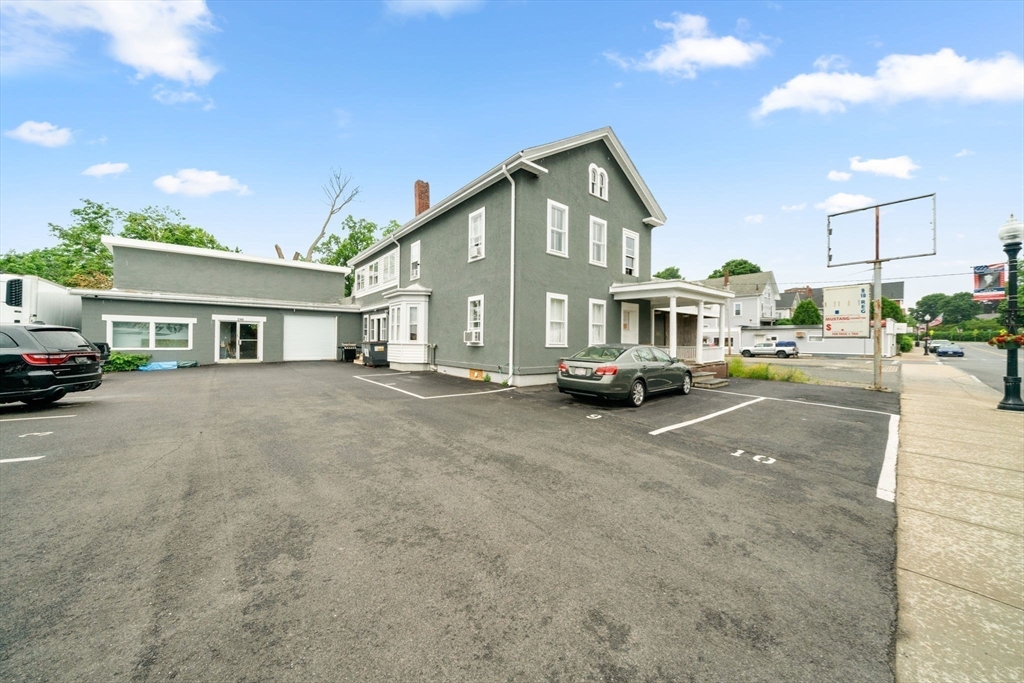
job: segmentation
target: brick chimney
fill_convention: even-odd
[[[806,298],[809,299],[813,298],[812,288],[809,286],[807,286],[805,291],[806,293]]]
[[[425,182],[421,180],[417,180],[414,185],[414,193],[415,215],[417,216],[430,208],[429,183]]]

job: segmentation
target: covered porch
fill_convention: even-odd
[[[721,341],[727,338],[727,302],[735,296],[732,292],[686,282],[682,280],[658,280],[640,283],[618,284],[610,286],[610,292],[616,301],[627,302],[649,301],[651,308],[651,330],[650,339],[640,341],[659,347],[670,355],[694,365],[725,362],[725,345],[706,341],[709,332],[704,327],[704,319],[715,318],[718,322],[717,339]]]

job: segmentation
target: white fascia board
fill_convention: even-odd
[[[101,241],[112,253],[114,247],[120,247],[206,257],[227,260],[232,260],[329,272],[347,275],[352,268],[302,261],[287,260],[276,258],[255,256],[226,251],[193,247],[150,241],[110,236],[102,236]]]
[[[679,280],[670,280],[631,284],[614,284],[610,286],[609,291],[618,301],[634,297],[645,298],[654,296],[658,297],[679,296],[690,298],[697,296],[704,296],[707,303],[715,303],[736,297],[733,292],[697,285]]]
[[[252,308],[265,308],[335,312],[356,312],[360,310],[358,306],[341,304],[325,304],[310,302],[293,302],[277,300],[246,299],[208,295],[176,294],[168,293],[116,290],[70,289],[70,293],[85,298],[151,302],[182,303],[247,307]]]
[[[422,287],[417,285],[414,285],[409,287],[396,289],[383,295],[383,298],[387,299],[399,297],[419,297],[428,298],[432,293],[432,289]]]
[[[621,144],[611,127],[605,127],[600,129],[536,147],[526,149],[522,153],[524,158],[531,161],[542,158],[598,140],[604,139],[608,145],[618,163],[650,212],[653,219],[664,224],[667,218]]]

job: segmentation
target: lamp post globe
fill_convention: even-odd
[[[1017,272],[1018,268],[1017,257],[1021,250],[1022,239],[1024,239],[1024,225],[1011,214],[1008,220],[1000,228],[997,233],[1008,259],[1008,267],[1006,288],[1007,296],[1007,333],[1012,336],[1018,334],[1017,325],[1018,310],[1017,305]],[[1024,401],[1021,397],[1021,379],[1018,372],[1017,344],[1008,344],[1006,348],[1007,355],[1006,374],[1004,378],[1004,397],[997,407],[1003,410],[1024,411]]]

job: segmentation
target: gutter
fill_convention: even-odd
[[[508,373],[507,381],[510,386],[513,372],[514,348],[514,335],[515,287],[515,252],[516,220],[516,183],[508,171],[506,164],[502,164],[501,170],[511,185],[510,236],[510,287],[509,310],[509,328]]]

